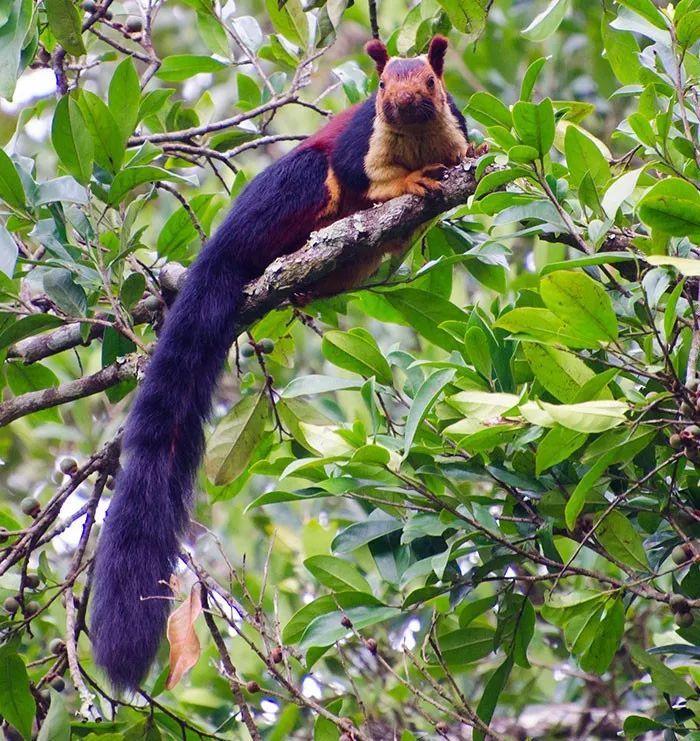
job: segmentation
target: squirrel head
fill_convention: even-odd
[[[428,123],[443,113],[448,107],[447,96],[443,80],[444,59],[448,43],[445,37],[437,35],[431,40],[427,54],[411,58],[390,58],[385,45],[377,39],[373,39],[366,46],[367,53],[375,62],[379,78],[379,88],[377,92],[377,112],[389,125],[395,128],[410,127]]]

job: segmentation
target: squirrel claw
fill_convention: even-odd
[[[489,151],[489,146],[487,142],[484,142],[479,145],[476,145],[472,142],[468,142],[467,148],[465,154],[465,159],[477,159],[481,156]]]
[[[297,292],[293,292],[289,297],[289,301],[292,306],[296,308],[302,308],[306,306],[315,299],[315,297],[312,291],[299,291]]]

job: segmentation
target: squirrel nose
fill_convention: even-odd
[[[400,92],[397,96],[397,102],[399,106],[404,107],[409,106],[413,104],[415,100],[415,95],[410,92]]]

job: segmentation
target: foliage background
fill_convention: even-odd
[[[700,579],[694,542],[699,532],[697,386],[700,208],[699,81],[700,2],[685,0],[660,10],[651,0],[533,2],[468,0],[380,1],[378,27],[393,53],[421,53],[434,31],[450,33],[447,85],[491,151],[477,163],[478,189],[431,227],[398,271],[385,268],[369,288],[296,310],[284,306],[255,324],[234,349],[217,400],[192,533],[174,591],[179,619],[173,628],[170,690],[167,645],[140,694],[116,699],[91,659],[85,625],[91,552],[107,504],[122,424],[147,353],[183,271],[246,181],[334,112],[360,99],[377,83],[360,49],[372,32],[367,3],[180,0],[73,4],[70,0],[2,0],[0,9],[0,345],[2,353],[0,544],[0,712],[6,737],[361,739],[569,737],[697,736]]]

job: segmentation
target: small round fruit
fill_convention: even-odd
[[[684,401],[680,405],[679,409],[681,413],[685,416],[689,416],[693,414],[695,410],[693,406]]]
[[[96,7],[96,3],[92,0],[85,0],[81,3],[81,7],[86,11],[91,13],[95,11],[97,6]]]
[[[10,614],[15,614],[19,610],[20,606],[18,600],[14,597],[9,597],[4,600],[3,605],[4,610]]]
[[[108,20],[112,20],[113,18],[113,13],[109,10],[107,10],[104,14],[104,18]]]
[[[143,301],[143,305],[150,311],[157,311],[161,306],[161,301],[159,297],[153,294],[149,294]]]
[[[246,342],[240,349],[240,355],[245,358],[249,358],[255,355],[255,349],[252,344]]]
[[[260,691],[260,687],[258,683],[255,681],[251,681],[247,682],[246,687],[247,691],[252,694],[256,693]]]
[[[376,640],[372,638],[368,638],[365,642],[367,648],[371,654],[376,655],[378,650],[378,645]]]
[[[26,586],[30,589],[38,589],[41,580],[37,574],[28,574],[25,579]]]
[[[78,463],[74,457],[67,456],[62,458],[59,464],[60,469],[64,474],[71,475],[76,472],[78,467]]]
[[[65,688],[65,682],[63,678],[59,676],[55,676],[50,680],[50,684],[52,688],[58,692],[62,692]]]
[[[51,474],[51,480],[54,484],[59,485],[63,484],[64,474],[59,470],[54,470]]]
[[[40,504],[38,500],[34,497],[25,497],[20,504],[21,511],[25,514],[31,516],[38,514],[40,510]]]
[[[697,425],[690,425],[685,428],[684,432],[688,435],[693,436],[691,437],[696,437],[700,436],[700,427]]]
[[[346,616],[341,617],[341,625],[346,628],[352,628],[352,623],[350,619]]]
[[[671,609],[674,613],[683,612],[688,612],[690,608],[687,600],[684,596],[677,594],[673,594],[669,600],[669,605]]]
[[[61,655],[65,648],[65,644],[63,640],[59,638],[55,638],[50,641],[49,648],[50,652],[55,655]]]
[[[3,543],[7,541],[9,536],[8,534],[8,530],[4,527],[0,527],[0,543]]]
[[[265,338],[260,341],[259,346],[261,352],[265,354],[269,354],[273,352],[275,345],[273,340],[269,338]]]
[[[688,628],[694,624],[694,618],[691,612],[680,612],[675,615],[674,621],[677,625],[682,628]]]
[[[39,612],[41,608],[40,604],[36,601],[30,601],[25,605],[24,614],[29,617],[35,615]]]
[[[281,647],[277,646],[271,650],[270,654],[270,658],[273,663],[278,664],[282,662],[283,658],[283,652]]]
[[[142,19],[137,16],[128,16],[126,23],[126,29],[131,33],[136,33],[142,31],[143,27]]]
[[[686,563],[693,555],[692,547],[688,544],[675,546],[671,553],[671,558],[676,565],[680,565]]]
[[[678,450],[683,446],[683,440],[679,434],[672,434],[669,439],[669,443],[672,448]]]

